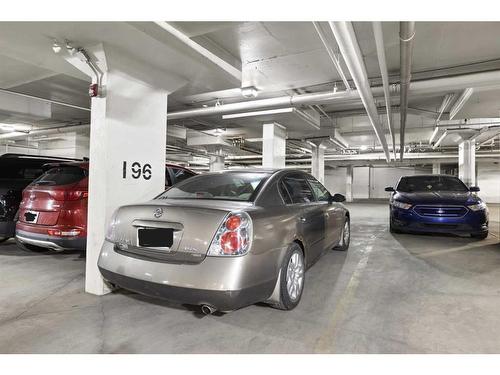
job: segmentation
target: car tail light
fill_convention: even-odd
[[[69,190],[53,190],[49,192],[49,193],[53,199],[60,201],[74,201],[82,199],[88,198],[88,193],[87,191],[83,191],[75,190],[77,191]]]
[[[50,229],[46,232],[51,236],[58,237],[71,237],[78,236],[83,233],[81,229],[73,228],[69,228],[65,230],[54,229]]]
[[[252,233],[252,222],[250,216],[244,212],[238,212],[236,213],[231,213],[226,217],[224,221],[220,226],[211,244],[207,254],[209,256],[237,256],[246,254],[250,248]]]

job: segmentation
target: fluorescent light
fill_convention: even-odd
[[[368,148],[369,147],[365,145],[361,145],[359,148],[360,151],[366,151]]]
[[[257,97],[258,93],[258,91],[254,86],[250,86],[248,87],[243,87],[240,89],[241,91],[242,96],[246,98],[253,98]]]
[[[439,130],[440,129],[436,126],[429,140],[429,144],[432,144],[433,141],[437,135],[437,134]]]
[[[0,124],[0,129],[12,132],[13,131],[15,131],[15,127],[13,125],[7,124]]]
[[[233,114],[224,115],[223,114],[222,119],[230,119],[246,117],[251,117],[264,115],[268,115],[284,113],[290,113],[294,111],[294,108],[290,107],[288,108],[282,108],[278,109],[266,110],[250,112],[246,112]]]
[[[58,54],[61,50],[61,46],[58,41],[54,39],[53,46],[52,44],[52,48],[54,52],[54,53]]]

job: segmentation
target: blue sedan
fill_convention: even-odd
[[[466,234],[479,239],[485,239],[488,234],[488,210],[486,204],[476,195],[480,188],[476,187],[468,188],[461,180],[455,177],[446,175],[418,175],[401,177],[396,187],[387,187],[385,191],[392,192],[390,200],[390,229],[392,233],[409,232],[429,232],[446,233],[462,235]]]

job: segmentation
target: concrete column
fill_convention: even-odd
[[[210,172],[224,170],[225,166],[225,160],[224,156],[220,155],[214,155],[210,156],[210,161],[209,168]]]
[[[468,187],[476,185],[475,156],[475,141],[466,140],[459,144],[459,177]]]
[[[352,165],[346,168],[346,202],[353,202],[353,171],[354,169]]]
[[[97,267],[98,258],[107,227],[113,213],[119,206],[146,201],[163,191],[165,187],[165,155],[168,94],[183,85],[185,81],[111,48],[99,45],[87,51],[96,62],[103,75],[102,80],[102,96],[92,98],[91,110],[89,191],[85,289],[89,293],[100,295],[109,292],[109,288],[103,280]],[[70,57],[66,60],[92,77],[95,83],[95,78],[84,62]]]
[[[322,183],[324,183],[324,155],[325,147],[320,144],[317,144],[312,150],[312,164],[311,173],[316,179]]]
[[[441,174],[441,164],[439,163],[433,163],[432,172],[434,174]]]
[[[263,148],[262,166],[268,168],[285,168],[286,139],[286,128],[277,123],[263,124],[262,150]]]

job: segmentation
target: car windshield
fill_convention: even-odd
[[[159,199],[198,199],[221,200],[250,201],[254,194],[270,175],[269,173],[249,172],[225,172],[227,173],[216,174],[198,175],[177,184],[156,198]]]
[[[398,191],[411,193],[412,192],[432,192],[439,191],[462,192],[467,192],[468,188],[464,185],[462,181],[455,177],[449,176],[412,176],[410,177],[402,177],[396,189]]]

